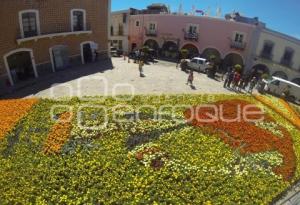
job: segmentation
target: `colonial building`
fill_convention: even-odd
[[[111,13],[110,38],[111,46],[116,48],[125,52],[128,52],[132,49],[129,49],[129,25],[131,16],[134,15],[156,14],[163,14],[169,13],[169,11],[167,7],[163,4],[152,4],[147,7],[147,9],[140,10],[132,8],[131,8],[127,10],[116,11]]]
[[[237,64],[244,65],[246,71],[254,70],[271,75],[281,77],[300,84],[300,40],[267,28],[265,24],[259,21],[258,17],[251,18],[242,16],[238,13],[227,14],[224,19],[204,16],[182,15],[177,13],[163,12],[158,12],[153,14],[150,12],[136,12],[129,17],[129,51],[146,45],[154,50],[158,50],[161,57],[177,59],[178,50],[187,49],[191,55],[199,55],[206,58],[214,54],[222,69]]]
[[[260,33],[259,41],[257,47],[255,51],[255,55],[254,68],[263,70],[271,75],[279,77],[291,81],[300,85],[300,40],[276,31],[265,28]]]
[[[221,66],[225,68],[235,64],[248,65],[250,60],[249,57],[255,43],[253,40],[257,30],[263,25],[260,25],[245,23],[218,18],[203,16],[181,15],[177,14],[164,13],[160,14],[139,14],[130,16],[130,25],[129,30],[130,42],[129,40],[130,49],[140,48],[141,46],[146,45],[153,49],[158,50],[161,57],[171,59],[176,59],[178,54],[178,50],[185,49],[189,51],[190,56],[197,55],[208,58],[212,55],[214,55]]]
[[[66,1],[56,0],[26,0],[22,1],[16,0],[10,0],[8,1],[0,1],[0,26],[1,30],[0,41],[0,64],[1,88],[19,84],[32,78],[37,78],[40,76],[76,65],[89,63],[99,58],[107,56],[108,52],[108,33],[109,27],[108,22],[110,18],[110,0],[70,0]]]
[[[129,25],[130,9],[128,10],[126,10],[114,12],[111,13],[111,19],[110,34],[110,38],[111,46],[123,51],[127,52],[129,51],[128,46],[128,41],[129,35],[128,31]]]
[[[225,17],[227,20],[250,24],[259,25],[256,30],[253,36],[252,42],[253,42],[251,51],[248,58],[249,60],[249,67],[251,67],[255,70],[259,71],[262,73],[266,73],[272,76],[275,76],[291,81],[300,85],[300,40],[282,33],[267,28],[265,24],[258,21],[258,18],[251,19],[242,16],[237,13],[233,13]]]

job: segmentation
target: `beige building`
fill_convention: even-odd
[[[111,14],[110,36],[110,38],[111,46],[116,48],[125,52],[128,52],[129,44],[128,46],[129,40],[129,26],[130,8],[129,10],[125,10],[113,12]]]
[[[0,2],[0,26],[1,30],[0,41],[0,71],[1,81],[0,88],[4,88],[24,82],[32,78],[37,78],[40,76],[76,65],[89,63],[108,55],[108,36],[110,13],[110,0],[70,0],[66,1],[58,0],[28,0],[24,1],[14,0],[4,0]]]
[[[261,31],[255,55],[255,60],[254,68],[267,71],[271,75],[283,78],[287,80],[291,81],[300,85],[300,40],[284,34],[266,28]]]

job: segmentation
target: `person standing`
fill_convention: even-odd
[[[250,85],[248,91],[248,93],[252,94],[253,92],[253,90],[257,83],[257,78],[255,77],[254,76],[250,82]]]
[[[190,71],[187,82],[186,84],[189,85],[189,83],[192,87],[193,85],[194,75],[193,71]]]
[[[241,76],[239,72],[235,72],[233,80],[233,87],[235,90],[238,86],[241,79]]]
[[[233,70],[229,73],[228,74],[227,79],[227,83],[225,87],[226,87],[230,88],[234,78],[235,71]]]
[[[177,62],[176,67],[177,69],[180,64],[181,66],[182,57],[181,53],[179,50],[177,57]]]
[[[245,80],[242,76],[241,78],[238,85],[238,91],[241,92],[242,92],[243,86],[244,88]]]
[[[140,77],[145,77],[144,72],[143,74],[143,69],[144,63],[141,59],[139,62],[139,67]]]

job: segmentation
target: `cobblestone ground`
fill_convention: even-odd
[[[59,85],[55,85],[51,87],[40,91],[34,94],[36,97],[51,97],[74,96],[88,96],[103,95],[126,94],[178,94],[182,93],[191,94],[208,93],[212,94],[223,93],[232,93],[228,90],[223,88],[223,83],[212,79],[207,78],[205,74],[195,73],[194,82],[194,89],[186,84],[188,74],[176,68],[176,64],[164,61],[157,62],[157,63],[144,66],[144,73],[146,77],[142,78],[139,76],[138,65],[133,63],[133,60],[129,63],[122,58],[112,58],[114,69],[95,73],[75,79],[69,81],[64,84]]]

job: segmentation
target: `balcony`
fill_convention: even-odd
[[[272,60],[273,59],[273,55],[270,53],[261,52],[260,57],[267,60]]]
[[[247,44],[244,42],[239,42],[232,40],[231,41],[230,46],[231,48],[241,50],[245,50]]]
[[[151,30],[147,29],[145,34],[146,36],[155,37],[157,36],[157,31],[155,30]]]
[[[199,35],[198,33],[185,32],[184,35],[185,40],[187,40],[198,41]]]
[[[31,41],[37,42],[38,40],[45,39],[51,39],[57,37],[64,37],[72,35],[87,35],[92,34],[92,32],[90,28],[90,25],[87,24],[86,26],[86,30],[80,31],[70,31],[62,32],[60,31],[48,33],[42,34],[36,36],[21,38],[19,38],[16,40],[18,45],[22,45],[20,44]]]
[[[280,64],[287,67],[292,68],[293,64],[293,62],[291,60],[281,59]]]

